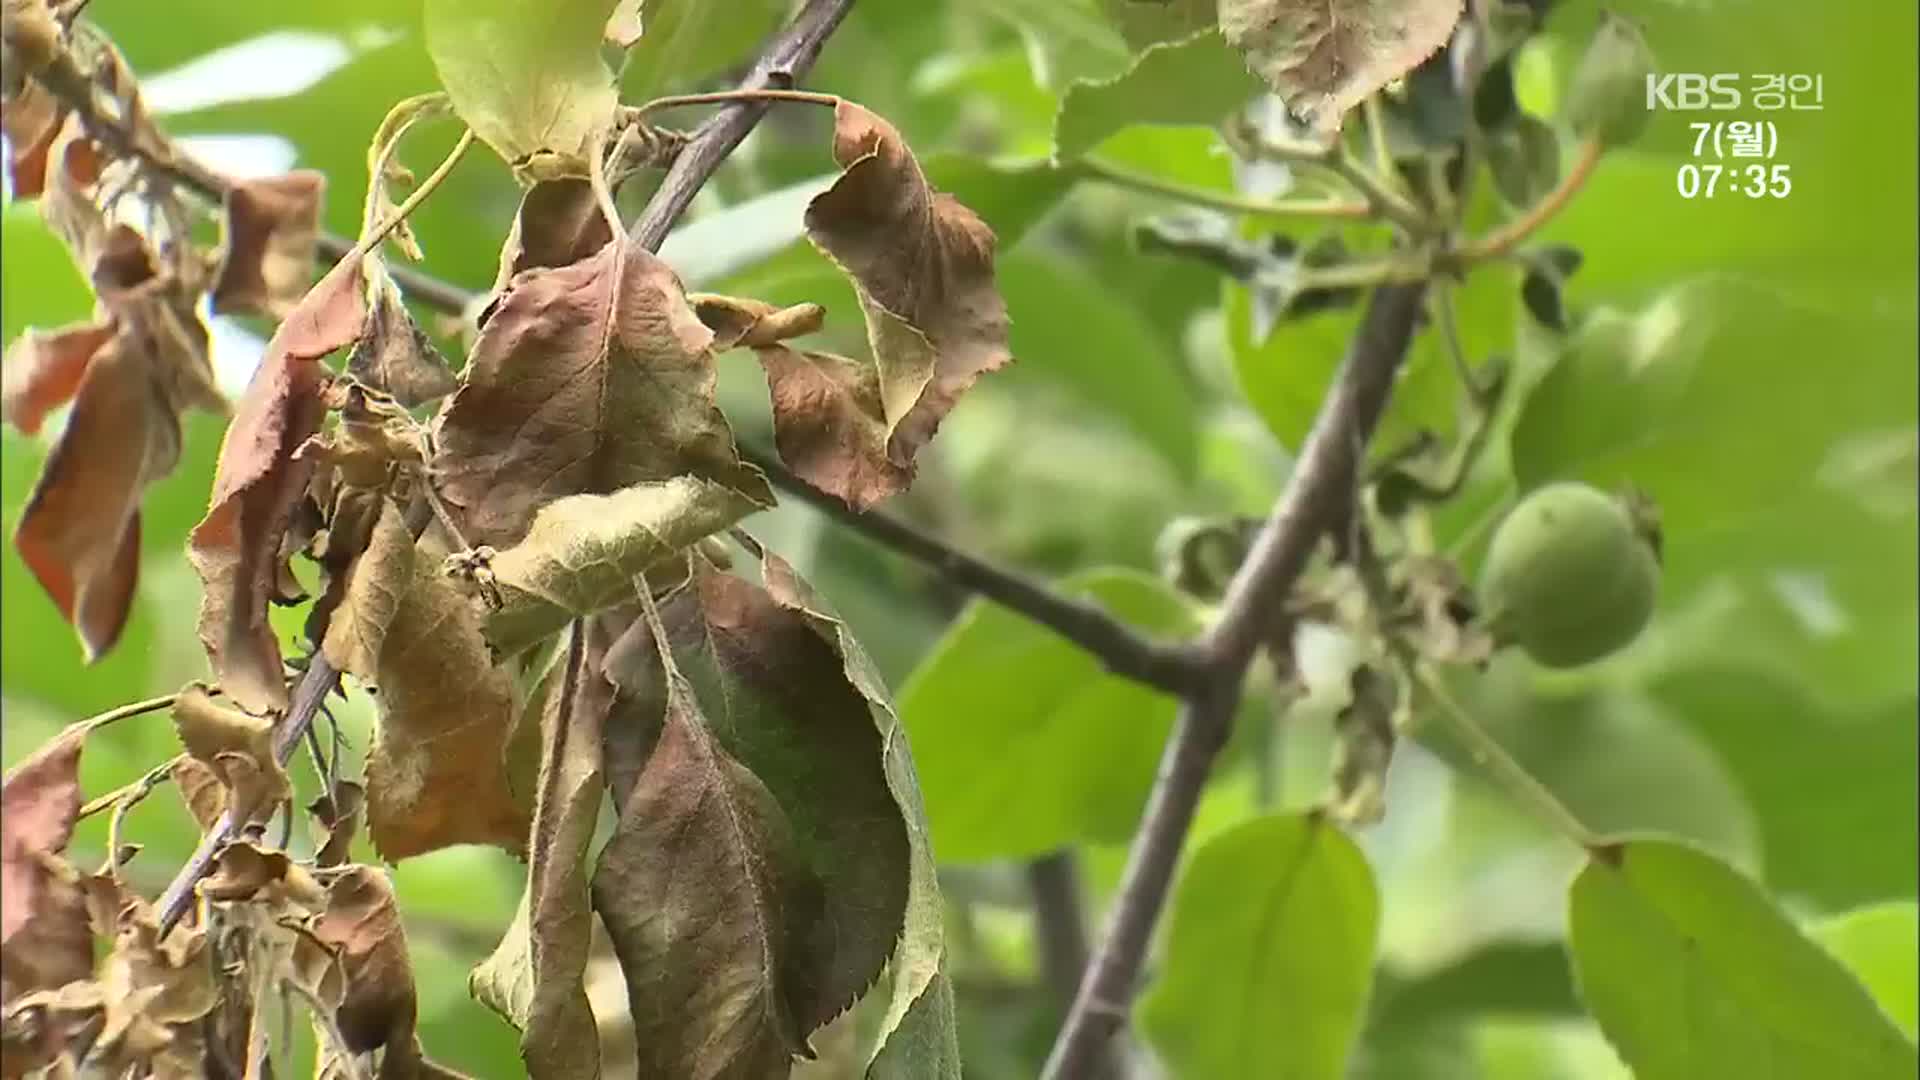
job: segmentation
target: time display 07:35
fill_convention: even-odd
[[[1685,163],[1679,166],[1676,175],[1677,192],[1683,199],[1712,198],[1719,196],[1754,198],[1785,198],[1793,188],[1789,165],[1782,164],[1737,166],[1731,167],[1714,164]]]

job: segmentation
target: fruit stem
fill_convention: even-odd
[[[1468,245],[1457,252],[1455,256],[1465,264],[1504,256],[1555,217],[1581,189],[1594,171],[1605,150],[1605,144],[1597,137],[1589,137],[1580,144],[1572,166],[1558,185],[1529,210],[1500,229]]]
[[[1601,845],[1600,838],[1588,828],[1555,796],[1519,763],[1459,705],[1430,670],[1416,668],[1413,673],[1418,686],[1436,703],[1466,744],[1475,761],[1486,769],[1516,799],[1526,805],[1556,830],[1585,849],[1591,850]]]

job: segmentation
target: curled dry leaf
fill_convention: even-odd
[[[527,883],[518,912],[495,952],[472,972],[469,984],[473,996],[522,1031],[521,1053],[531,1076],[598,1077],[598,1043],[591,1006],[583,985],[591,944],[592,912],[589,908],[585,864],[602,794],[601,740],[602,710],[574,708],[585,666],[570,655],[550,668],[534,696],[543,702],[541,729],[542,750],[528,854]],[[569,654],[583,653],[583,641],[571,642]]]
[[[127,338],[115,337],[91,357],[80,379],[69,420],[33,489],[13,538],[24,562],[75,629],[89,663],[105,653],[117,640],[128,616],[137,579],[140,549],[140,499],[147,486],[167,474],[178,461],[181,443],[179,419],[166,402],[148,356],[136,350]]]
[[[200,830],[204,832],[211,828],[218,819],[225,802],[224,791],[219,778],[210,767],[190,756],[182,756],[175,759],[169,769],[169,778],[180,793],[186,808]]]
[[[370,388],[392,396],[404,406],[412,407],[444,397],[456,388],[457,380],[436,346],[407,309],[399,290],[381,261],[369,259],[364,266],[367,279],[367,315],[362,331],[347,361],[347,373]]]
[[[505,751],[514,716],[513,679],[491,661],[477,615],[441,568],[448,551],[437,533],[431,531],[416,544],[397,506],[384,500],[369,546],[355,563],[343,601],[332,619],[321,648],[332,663],[378,691],[379,724],[366,764],[366,810],[369,838],[385,859],[396,860],[459,843],[487,843],[518,850],[525,841],[528,821],[513,799],[506,773]]]
[[[147,1069],[162,1080],[186,1080],[204,1075],[204,1036],[200,1021],[216,1007],[218,994],[205,932],[196,928],[177,928],[162,940],[154,911],[142,901],[123,908],[113,947],[103,964],[97,981],[102,988],[104,1021],[94,1051],[104,1059],[112,1076],[130,1069]]]
[[[500,605],[486,612],[486,638],[499,655],[510,656],[559,630],[572,618],[594,614],[632,599],[635,579],[680,558],[686,548],[735,524],[759,507],[736,490],[692,476],[683,476],[662,482],[637,484],[610,495],[575,495],[542,507],[522,543],[492,556],[486,564]]]
[[[316,939],[337,952],[346,983],[336,1025],[348,1049],[355,1053],[382,1052],[381,1080],[408,1080],[421,1075],[420,1049],[416,1033],[417,999],[404,931],[392,887],[384,874],[371,866],[347,866],[328,882],[326,908],[311,926]]]
[[[613,239],[609,225],[587,178],[565,177],[536,183],[525,192],[502,250],[495,292],[504,290],[515,275],[528,270],[563,267],[592,256]]]
[[[1324,132],[1339,131],[1344,113],[1421,63],[1448,41],[1462,10],[1461,0],[1220,0],[1219,25],[1224,38],[1244,54],[1250,68],[1274,89],[1294,113]]]
[[[785,345],[786,339],[817,331],[825,313],[818,305],[809,304],[783,309],[754,300],[704,294],[693,297],[697,313],[716,333],[715,348],[752,347],[768,379],[777,448],[783,460],[804,480],[862,510],[908,487],[913,477],[912,465],[894,460],[878,367],[872,363]]]
[[[8,147],[8,170],[13,196],[20,199],[31,199],[40,195],[44,187],[49,149],[60,126],[62,110],[54,96],[38,82],[30,79],[24,81],[19,91],[8,96],[0,105],[0,131],[4,132]]]
[[[54,988],[91,974],[93,958],[85,901],[75,872],[59,857],[69,843],[81,803],[78,776],[79,761],[87,728],[74,724],[8,771],[0,785],[0,962],[0,991],[8,1002],[28,991]]]
[[[209,510],[190,535],[189,556],[205,587],[198,630],[222,689],[237,703],[250,711],[284,710],[287,700],[278,642],[269,623],[267,609],[282,576],[281,539],[308,484],[312,463],[296,458],[295,451],[318,430],[325,409],[321,391],[327,377],[319,358],[357,340],[365,320],[359,292],[359,260],[350,258],[333,267],[277,329],[237,409],[221,449]]]
[[[465,382],[439,417],[433,473],[472,542],[506,549],[524,538],[536,509],[557,498],[582,493],[605,494],[641,483],[692,474],[736,490],[764,506],[773,500],[761,474],[739,460],[731,430],[714,401],[713,333],[696,317],[673,270],[649,252],[622,239],[569,266],[520,273],[500,299],[472,351]]]
[[[307,807],[312,819],[315,851],[314,862],[319,867],[338,866],[348,861],[353,838],[363,815],[366,801],[365,789],[360,783],[337,779],[329,792],[319,796]]]
[[[4,362],[4,384],[0,388],[0,402],[6,421],[25,434],[37,434],[47,414],[75,397],[90,360],[115,335],[113,326],[105,323],[85,323],[46,332],[28,328],[7,350]]]
[[[286,175],[238,181],[229,188],[225,200],[221,262],[212,292],[212,311],[225,314],[256,314],[282,318],[297,305],[311,281],[325,185],[323,174],[303,169]]]
[[[886,439],[886,462],[911,478],[914,458],[961,396],[982,375],[1010,364],[1007,309],[993,282],[994,236],[988,225],[950,195],[935,191],[895,128],[866,109],[843,101],[836,106],[833,154],[844,171],[831,188],[811,201],[805,216],[809,238],[852,278],[866,318]],[[789,415],[804,414],[807,424],[823,428],[832,422],[828,415],[870,395],[871,390],[839,388],[822,398],[808,390],[823,379],[847,380],[843,370],[824,367],[797,373],[800,381],[787,389]]]
[[[292,797],[291,783],[274,755],[274,726],[271,720],[220,704],[211,697],[204,686],[194,682],[182,690],[175,699],[173,717],[180,741],[192,758],[206,766],[220,782],[224,792],[224,807],[231,810],[237,825],[264,823]]]

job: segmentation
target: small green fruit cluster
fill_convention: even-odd
[[[1564,669],[1593,662],[1627,645],[1644,629],[1656,607],[1660,575],[1657,532],[1647,508],[1614,497],[1582,483],[1558,483],[1541,488],[1526,496],[1497,527],[1484,567],[1479,599],[1488,626],[1499,645],[1516,645],[1542,665]]]

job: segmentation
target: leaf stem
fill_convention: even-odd
[[[452,149],[432,173],[419,184],[385,221],[363,233],[359,240],[343,259],[363,256],[378,245],[432,194],[464,156],[475,140],[475,133],[468,127]]]
[[[1598,138],[1590,137],[1582,143],[1572,166],[1557,186],[1521,216],[1492,233],[1460,249],[1454,256],[1462,262],[1484,261],[1505,255],[1558,215],[1581,189],[1594,171],[1604,152],[1604,146]]]
[[[1583,848],[1590,850],[1600,845],[1600,839],[1474,720],[1429,670],[1419,667],[1414,673],[1418,685],[1439,708],[1475,759],[1518,801],[1524,804],[1549,825]]]
[[[1284,218],[1313,217],[1355,220],[1367,218],[1371,211],[1367,203],[1335,198],[1288,201],[1263,200],[1186,186],[1148,175],[1125,170],[1094,159],[1082,159],[1070,165],[1070,171],[1079,177],[1127,189],[1165,197],[1200,207],[1259,217]]]
[[[88,731],[103,727],[131,717],[170,708],[177,700],[178,694],[172,693],[124,705],[105,711],[82,722]]]

